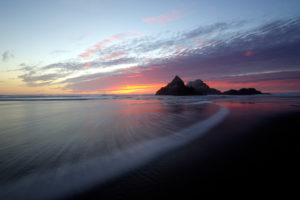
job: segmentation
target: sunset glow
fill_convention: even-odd
[[[163,84],[167,84],[175,75],[179,75],[186,82],[197,79],[201,79],[213,87],[222,91],[234,88],[253,87],[268,92],[300,92],[300,86],[300,53],[300,10],[299,0],[287,3],[283,1],[234,3],[234,7],[230,6],[233,2],[221,1],[217,4],[209,1],[197,2],[189,1],[177,2],[166,0],[163,4],[159,1],[143,2],[135,1],[132,5],[137,12],[132,12],[125,1],[111,2],[89,1],[74,1],[34,2],[30,0],[29,3],[9,1],[0,6],[2,25],[1,29],[0,94],[86,94],[101,94],[105,93],[128,94],[155,93]],[[121,15],[111,16],[111,10]],[[25,11],[28,6],[32,8],[30,13]],[[22,22],[17,16],[22,16]],[[99,13],[98,7],[103,9]]]
[[[203,192],[218,193],[225,191],[289,191],[296,189],[300,165],[296,166],[292,160],[299,157],[300,143],[290,143],[290,137],[294,141],[300,141],[300,137],[294,131],[300,129],[300,0],[254,0],[248,1],[226,0],[11,0],[0,0],[0,196],[0,200],[116,199],[176,199],[180,196],[196,196]]]
[[[114,94],[153,94],[158,89],[156,88],[160,88],[164,86],[164,84],[152,84],[150,85],[129,85],[123,86],[115,90],[112,90],[111,93]]]

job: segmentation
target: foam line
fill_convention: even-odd
[[[0,195],[0,199],[45,199],[50,199],[61,198],[67,195],[75,194],[86,190],[96,185],[100,185],[106,182],[140,166],[165,153],[174,149],[185,145],[197,138],[201,137],[211,129],[220,123],[226,116],[229,112],[227,108],[217,104],[219,107],[219,111],[210,117],[185,129],[174,134],[152,140],[136,145],[133,147],[121,152],[117,152],[112,155],[103,156],[100,158],[94,158],[79,164],[67,165],[62,166],[57,169],[42,174],[38,173],[23,178],[15,183],[1,187]],[[204,102],[196,102],[200,104],[210,103],[206,101]]]

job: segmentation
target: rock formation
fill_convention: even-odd
[[[171,82],[166,85],[168,86],[163,87],[156,92],[156,95],[174,95],[178,96],[191,95],[218,95],[222,94],[227,95],[248,95],[261,94],[263,93],[259,91],[254,88],[243,88],[239,90],[229,90],[222,93],[218,90],[210,87],[202,81],[198,79],[199,80],[192,81],[185,85],[181,78],[177,76],[175,76],[175,77]]]
[[[175,77],[167,86],[163,87],[155,93],[157,94],[155,95],[174,95],[178,96],[191,95],[196,95],[196,90],[190,87],[185,86],[184,81],[183,83],[182,79],[177,76],[175,76]]]
[[[220,94],[222,93],[218,90],[213,88],[211,88],[201,80],[199,79],[198,79],[194,81],[190,81],[187,85],[189,87],[191,87],[195,89],[198,95],[207,95],[216,94]]]
[[[262,94],[262,92],[257,90],[254,88],[243,88],[239,90],[229,90],[222,93],[225,95],[251,95],[258,94]]]

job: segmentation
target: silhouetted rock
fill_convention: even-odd
[[[175,95],[179,96],[190,95],[196,95],[196,91],[193,88],[185,86],[184,81],[183,83],[182,79],[177,76],[175,76],[175,77],[167,86],[163,87],[155,93],[157,94],[155,95]]]
[[[254,88],[243,88],[239,90],[233,90],[233,89],[226,91],[222,93],[218,90],[213,88],[211,88],[201,80],[199,79],[194,81],[190,81],[187,85],[185,85],[181,78],[177,76],[175,76],[175,77],[167,86],[163,87],[156,92],[156,95],[175,95],[179,96],[190,95],[217,95],[221,94],[228,95],[247,95],[262,94],[262,92],[257,90]]]
[[[199,79],[198,79],[194,81],[190,81],[187,85],[189,87],[191,87],[195,89],[198,95],[203,95],[216,94],[220,94],[222,93],[218,90],[213,88],[211,88],[201,80]]]
[[[262,94],[262,92],[257,90],[254,88],[243,88],[239,90],[229,90],[222,93],[225,95],[251,95],[258,94]]]

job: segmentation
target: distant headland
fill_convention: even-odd
[[[196,95],[222,95],[220,94],[229,95],[247,95],[262,94],[262,92],[257,90],[254,88],[243,88],[239,90],[233,90],[233,89],[226,91],[222,93],[222,92],[214,88],[211,88],[201,80],[199,79],[198,79],[194,81],[190,81],[186,86],[180,77],[176,75],[174,79],[164,87],[160,88],[156,93],[156,95],[173,95],[177,96]]]

